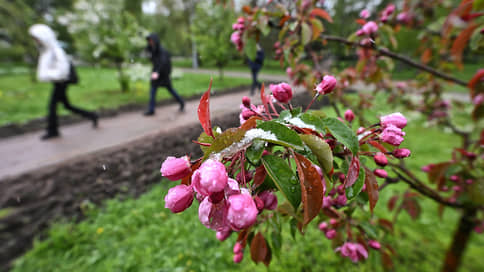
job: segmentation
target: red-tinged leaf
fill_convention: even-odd
[[[250,248],[251,258],[256,264],[260,262],[264,262],[264,260],[266,260],[269,250],[268,251],[268,246],[264,237],[259,231],[254,237],[251,242]]]
[[[322,9],[318,8],[314,8],[311,12],[310,14],[313,16],[318,16],[332,23],[333,21],[329,13]]]
[[[287,22],[291,17],[292,16],[286,15],[285,16],[281,18],[279,22],[279,26],[282,27],[286,21]]]
[[[240,128],[243,130],[247,131],[256,127],[257,123],[255,122],[258,120],[262,120],[262,118],[258,116],[252,116],[243,124],[242,124]]]
[[[268,254],[267,252],[266,257],[263,261],[263,262],[266,266],[267,267],[269,266],[272,258],[272,251],[270,246],[268,246]]]
[[[211,78],[210,83],[208,89],[201,97],[198,109],[198,117],[203,129],[205,133],[213,138],[215,138],[213,134],[210,117],[210,109],[209,105],[210,95],[212,84],[212,80]]]
[[[379,143],[375,141],[369,141],[369,144],[373,146],[379,150],[383,153],[387,153],[388,152],[387,150],[384,146]]]
[[[432,50],[430,48],[426,48],[428,49],[425,49],[420,58],[421,62],[425,64],[426,64],[431,60],[432,56]]]
[[[357,20],[356,18],[356,23],[360,25],[364,25],[368,22],[366,20],[359,18]]]
[[[445,173],[451,164],[450,162],[444,162],[442,163],[434,164],[430,169],[427,174],[429,181],[437,184],[438,188],[442,188],[442,187],[445,183],[446,180]]]
[[[378,184],[376,179],[372,171],[369,169],[365,167],[365,179],[366,191],[368,194],[370,209],[372,213],[373,213],[374,206],[375,207],[379,197]]]
[[[345,181],[344,182],[345,188],[351,187],[354,184],[358,177],[360,168],[360,163],[358,157],[354,156],[349,166],[348,172],[346,175]]]
[[[252,8],[250,6],[246,5],[242,7],[243,12],[245,12],[245,13],[250,15],[253,14]]]
[[[383,265],[384,270],[389,271],[393,270],[394,266],[391,255],[385,250],[384,249],[381,253],[382,267]]]
[[[416,199],[414,198],[407,198],[403,201],[402,206],[402,208],[410,215],[413,220],[417,219],[419,216],[421,212],[421,208]]]
[[[266,177],[267,173],[264,166],[262,165],[258,167],[257,167],[255,171],[254,177],[253,186],[254,189],[260,186],[264,181]]]
[[[322,210],[323,214],[331,218],[339,218],[339,214],[332,208],[325,208],[323,209]]]
[[[473,98],[480,93],[484,92],[484,84],[482,79],[484,78],[484,69],[479,69],[469,82],[468,85],[468,86],[471,90],[471,92],[470,93],[472,98]]]
[[[238,242],[243,246],[241,247],[245,247],[247,243],[247,239],[250,233],[250,228],[246,229],[245,229],[240,232],[237,238],[237,242]]]
[[[390,220],[384,219],[382,219],[382,218],[378,220],[379,225],[383,228],[387,230],[388,232],[393,233],[393,224]]]
[[[191,183],[191,178],[194,172],[199,168],[202,163],[202,160],[198,160],[197,162],[191,165],[191,170],[192,170],[190,174],[182,179],[181,184],[188,185],[192,184]]]
[[[460,66],[462,65],[462,54],[464,50],[474,31],[478,26],[477,24],[470,24],[466,29],[462,30],[455,40],[454,41],[452,45],[451,51],[451,55],[455,58],[455,63]]]
[[[415,198],[420,196],[419,193],[410,191],[406,191],[408,192],[405,192],[404,197],[407,198]]]
[[[394,195],[396,196],[392,196],[389,200],[387,204],[388,208],[389,211],[393,211],[395,207],[397,201],[399,197],[399,195]]]
[[[267,113],[269,113],[269,96],[266,96],[265,93],[265,87],[264,83],[262,83],[260,97],[261,97],[261,101],[264,106],[266,114]]]
[[[302,198],[304,216],[303,223],[305,225],[309,223],[312,219],[318,215],[321,208],[324,193],[324,189],[321,177],[311,161],[301,154],[295,153],[295,160],[298,172],[300,182],[301,186],[301,200]]]
[[[322,32],[323,32],[324,28],[320,20],[316,18],[312,18],[310,19],[312,30],[312,35],[311,40],[313,40],[317,39]]]

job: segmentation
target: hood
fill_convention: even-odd
[[[161,45],[160,40],[157,34],[153,33],[152,33],[146,37],[147,41],[150,40],[152,40],[154,43],[154,48],[151,47],[149,43],[148,44],[147,46],[147,50],[153,54],[155,54],[161,51]]]
[[[43,47],[47,48],[51,48],[57,46],[57,41],[56,36],[52,29],[46,25],[42,24],[34,24],[36,25],[32,25],[29,29],[29,34],[39,40]]]

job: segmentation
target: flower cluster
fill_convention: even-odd
[[[262,105],[256,106],[253,104],[251,104],[251,101],[249,97],[245,96],[242,99],[242,104],[240,105],[240,109],[241,111],[239,115],[239,120],[241,125],[243,124],[249,119],[253,116],[260,116],[264,113],[265,109]]]
[[[231,37],[231,41],[236,47],[238,51],[242,51],[244,46],[242,38],[245,30],[245,20],[243,17],[239,17],[237,21],[237,22],[232,25],[232,29],[235,30],[232,34]]]

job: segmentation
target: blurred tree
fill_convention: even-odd
[[[118,78],[122,92],[129,90],[129,78],[124,72],[124,68],[128,62],[138,55],[146,43],[145,38],[147,32],[138,23],[136,19],[130,12],[126,11],[124,5],[120,4],[118,0],[79,0],[74,4],[72,12],[68,12],[57,18],[58,22],[66,26],[69,32],[74,36],[76,47],[85,61],[100,63],[104,62],[115,66],[118,71]]]
[[[194,19],[195,23],[192,26],[192,32],[198,47],[202,60],[215,63],[219,70],[219,75],[223,80],[223,69],[235,53],[235,49],[230,42],[230,36],[232,32],[232,23],[235,19],[234,11],[229,6],[215,5],[210,0],[200,4],[197,7]]]

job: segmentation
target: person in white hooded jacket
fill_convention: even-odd
[[[70,103],[67,96],[67,88],[69,84],[70,70],[70,63],[65,52],[59,45],[54,32],[51,28],[43,24],[35,24],[29,28],[29,33],[35,40],[39,48],[40,53],[37,70],[37,77],[39,81],[52,82],[54,85],[49,105],[49,109],[47,130],[46,134],[42,136],[42,140],[59,137],[57,114],[57,102],[62,102],[67,109],[92,121],[94,127],[97,127],[98,117],[96,113],[87,111],[73,106]]]

